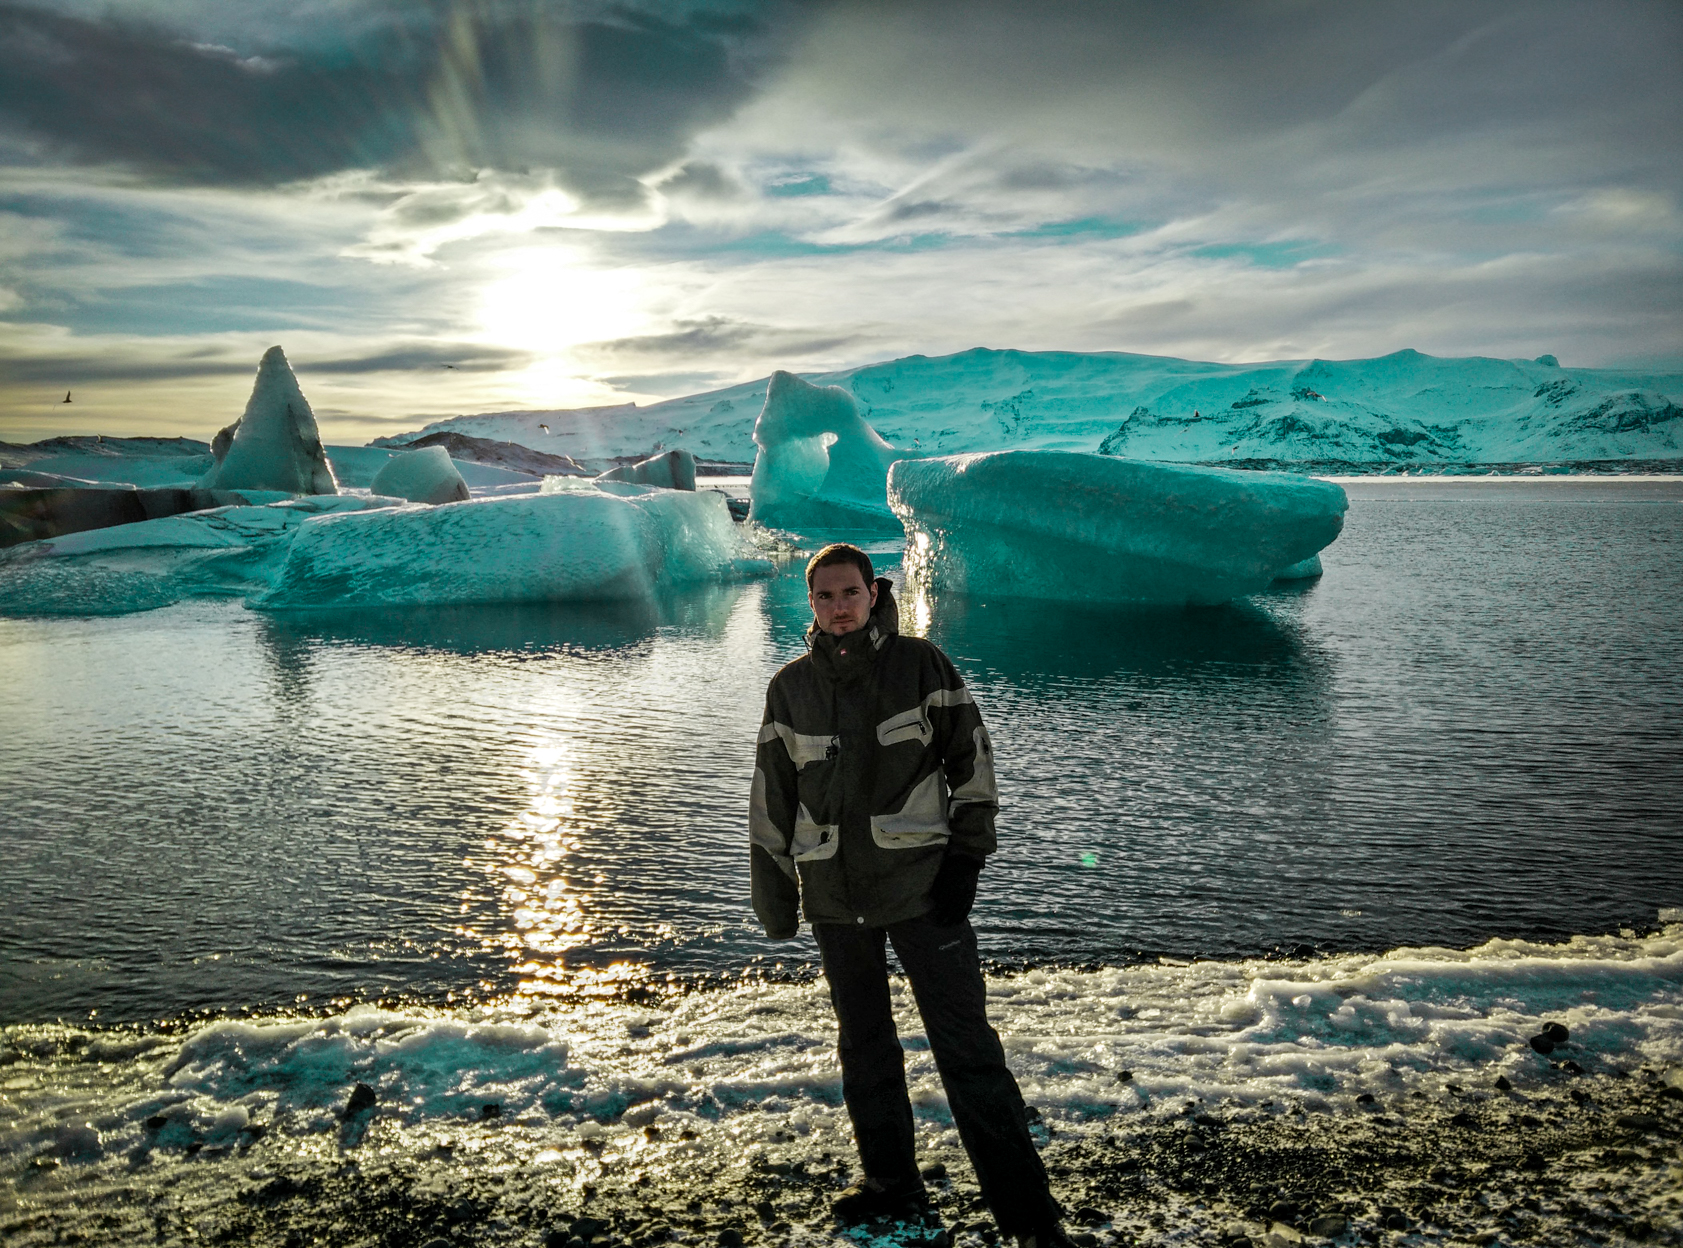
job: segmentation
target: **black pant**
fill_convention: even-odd
[[[851,1118],[865,1175],[889,1187],[920,1186],[914,1148],[913,1117],[904,1074],[904,1057],[892,1017],[884,937],[889,938],[909,979],[959,1134],[977,1174],[982,1194],[1004,1235],[1031,1234],[1058,1222],[1058,1210],[1050,1196],[1045,1171],[1028,1132],[1024,1104],[997,1035],[986,1019],[986,997],[974,932],[968,921],[943,929],[924,917],[885,927],[815,924],[814,929],[838,1022],[844,1098]]]

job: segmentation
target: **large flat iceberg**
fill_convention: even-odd
[[[624,600],[647,597],[663,588],[768,575],[773,570],[733,525],[724,496],[615,483],[530,495],[320,517],[301,526],[271,587],[250,601],[262,609],[507,602]]]
[[[861,417],[851,396],[840,387],[816,387],[781,370],[770,377],[764,405],[752,433],[757,450],[750,490],[750,519],[765,526],[803,533],[849,531],[896,533],[900,527],[885,503],[888,465],[902,456]]]
[[[1209,605],[1263,589],[1280,573],[1310,558],[1339,535],[1348,501],[1338,485],[1295,475],[1158,464],[1088,454],[1036,451],[1009,451],[895,462],[888,473],[888,500],[908,532],[906,575],[913,582],[937,591],[1071,601]]]

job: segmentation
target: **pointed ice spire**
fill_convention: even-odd
[[[267,350],[259,366],[252,394],[240,419],[217,434],[211,448],[218,462],[200,483],[203,488],[271,490],[302,494],[337,494],[337,485],[327,461],[314,416],[279,345]]]

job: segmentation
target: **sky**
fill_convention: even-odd
[[[1438,355],[1556,356],[1567,366],[1683,368],[1683,3],[1633,0],[1198,0],[1086,3],[1069,0],[616,0],[0,0],[0,440],[95,432],[206,438],[240,414],[263,349],[284,346],[329,441],[360,442],[457,413],[653,401],[787,370],[814,371],[978,347],[1137,352],[1219,361],[1371,357],[1408,347]]]

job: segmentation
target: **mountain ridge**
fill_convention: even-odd
[[[1044,352],[976,348],[939,358],[917,355],[831,372],[799,374],[810,383],[843,387],[883,438],[914,455],[1024,448],[1091,451],[1152,460],[1207,463],[1336,464],[1380,470],[1393,465],[1538,464],[1602,461],[1683,461],[1683,372],[1564,368],[1549,354],[1530,360],[1431,356],[1409,349],[1366,360],[1286,360],[1234,365],[1122,352]],[[378,439],[375,445],[399,445],[443,431],[495,438],[591,462],[683,446],[704,459],[747,464],[754,458],[752,432],[768,380],[762,378],[653,404],[473,414],[431,422],[419,431]]]

